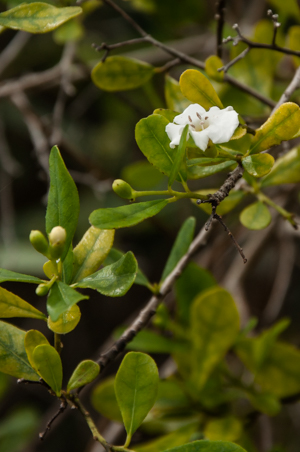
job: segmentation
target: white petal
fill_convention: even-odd
[[[184,127],[185,126],[180,125],[172,124],[174,123],[170,123],[166,126],[165,130],[168,136],[171,141],[170,145],[169,145],[171,149],[175,148],[175,146],[179,145],[180,140]]]
[[[174,123],[181,125],[185,125],[191,123],[189,119],[189,115],[193,122],[194,121],[198,121],[198,119],[196,113],[199,113],[201,116],[206,114],[206,110],[198,104],[192,104],[186,108],[183,113],[179,115],[174,118]]]
[[[207,134],[208,128],[198,132],[194,131],[192,131],[190,132],[193,139],[197,147],[198,147],[203,151],[205,151],[207,148],[208,143],[209,139],[210,138],[208,132]]]
[[[210,139],[215,143],[223,143],[229,141],[238,125],[239,124],[238,115],[231,107],[227,107],[226,109],[220,110],[216,107],[212,107],[207,114],[208,118],[209,125],[206,130],[207,130]],[[218,109],[219,111],[215,110]]]

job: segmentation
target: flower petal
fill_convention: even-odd
[[[170,148],[175,148],[175,146],[179,145],[180,140],[184,127],[184,125],[179,125],[172,123],[168,123],[165,129],[165,130],[168,136],[171,141],[170,145],[169,143]]]
[[[198,104],[192,104],[186,108],[183,113],[179,115],[174,118],[174,123],[181,125],[185,125],[191,123],[190,119],[189,121],[189,115],[193,122],[198,122],[199,120],[197,116],[198,112],[201,116],[206,114],[206,110],[201,106]]]
[[[208,128],[198,132],[194,131],[192,131],[190,132],[193,139],[197,147],[198,147],[203,151],[205,151],[207,148],[209,139]]]
[[[227,109],[220,110],[216,107],[212,107],[207,114],[209,125],[206,130],[207,130],[210,139],[215,143],[223,143],[229,141],[233,134],[239,123],[238,114],[230,107],[225,108]]]

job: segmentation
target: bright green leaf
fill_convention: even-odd
[[[166,118],[158,114],[154,114],[140,120],[136,125],[135,134],[136,141],[141,151],[152,165],[165,175],[170,176],[176,156],[177,148],[173,149],[170,148],[170,140],[165,130],[166,127],[169,122]],[[178,180],[186,180],[185,170],[181,169]]]
[[[157,366],[150,356],[142,353],[134,352],[130,352],[125,357],[122,362],[115,379],[115,390],[117,399],[121,412],[124,424],[127,434],[126,446],[129,445],[132,435],[140,425],[152,407],[156,399],[159,379]]]
[[[300,148],[295,148],[290,151],[283,156],[277,159],[270,173],[265,177],[261,181],[261,186],[264,187],[275,185],[285,184],[290,183],[300,183]]]
[[[76,229],[79,213],[79,198],[76,186],[65,165],[58,148],[54,146],[51,151],[49,160],[50,182],[50,186],[47,209],[46,216],[46,230],[48,235],[55,226],[61,226],[66,230],[67,236],[64,249],[62,256],[63,261],[68,252]]]
[[[38,373],[42,378],[51,388],[56,394],[59,397],[61,393],[62,381],[62,365],[60,357],[58,353],[55,348],[49,345],[38,345],[34,350],[32,356],[33,361],[36,369]]]
[[[179,83],[174,79],[168,75],[166,75],[165,80],[165,96],[166,102],[168,109],[181,113],[189,106],[191,102],[186,99],[183,95],[180,89]],[[170,121],[171,122],[174,120]]]
[[[124,253],[112,247],[107,257],[103,263],[103,266],[111,265],[111,264],[115,263],[124,256]],[[148,287],[151,285],[148,279],[142,271],[141,271],[139,267],[138,269],[134,283],[140,285],[142,285]]]
[[[218,441],[201,440],[193,442],[171,449],[167,449],[165,452],[247,452],[243,448],[236,444],[225,441]]]
[[[251,175],[255,177],[260,177],[264,176],[270,172],[274,164],[274,157],[267,153],[263,153],[265,154],[260,154],[250,155],[242,159],[242,164],[245,170]]]
[[[25,31],[31,33],[46,33],[51,31],[58,27],[65,22],[74,17],[82,13],[82,9],[79,7],[73,7],[57,8],[49,4],[40,2],[30,3],[31,4],[24,3],[16,7],[3,12],[0,15],[0,25],[4,27]]]
[[[192,102],[201,105],[205,110],[209,110],[212,106],[216,106],[222,109],[223,106],[215,90],[210,82],[200,71],[192,69],[188,69],[181,75],[179,83],[180,83],[180,88],[184,96]]]
[[[154,67],[142,61],[120,56],[110,56],[103,62],[98,63],[94,68],[91,75],[94,83],[97,87],[106,91],[120,91],[134,89],[144,84],[151,79],[154,74]]]
[[[11,292],[8,291],[1,287],[0,288],[0,318],[24,317],[28,317],[33,318],[45,320],[46,316],[41,312],[28,303],[27,302]]]
[[[0,371],[18,378],[24,378],[30,380],[36,381],[40,378],[32,368],[28,360],[24,345],[25,331],[4,322],[0,321],[0,328],[1,332],[0,341]]]
[[[71,244],[68,252],[63,262],[62,271],[62,281],[67,284],[71,284],[70,283],[72,279],[74,262],[73,248]],[[52,276],[48,278],[51,279],[53,275]],[[50,261],[49,261],[49,262],[53,263]]]
[[[79,243],[74,249],[74,261],[73,282],[79,281],[95,272],[106,258],[113,244],[115,230],[111,230],[99,229],[93,226],[91,226],[86,232]]]
[[[166,435],[164,435],[136,446],[135,447],[135,452],[155,452],[165,450],[166,448],[175,447],[185,443],[189,441],[194,433],[197,431],[197,425],[193,424],[191,425],[185,425],[179,429]]]
[[[217,287],[208,290],[199,295],[194,301],[191,310],[191,330],[193,345],[191,353],[191,357],[193,364],[191,379],[196,387],[200,392],[212,371],[232,345],[236,339],[239,329],[239,315],[234,301],[229,293],[221,288]]]
[[[89,218],[90,223],[97,228],[106,229],[117,229],[136,225],[145,219],[149,218],[157,214],[168,204],[168,200],[156,200],[131,204],[114,208],[104,208],[93,211]]]
[[[80,362],[74,371],[68,383],[67,388],[68,393],[72,390],[76,389],[89,383],[95,379],[98,375],[100,371],[100,365],[95,362],[91,360],[87,360]]]
[[[219,57],[215,55],[212,55],[206,59],[205,62],[205,70],[208,76],[212,79],[218,82],[222,82],[224,77],[224,72],[222,71],[219,72],[218,69],[224,66],[223,62],[222,61]]]
[[[44,282],[44,281],[38,278],[31,276],[18,273],[8,270],[0,268],[0,283],[7,281],[11,281],[29,283],[40,284]]]
[[[226,416],[228,417],[214,419],[210,420],[206,425],[204,429],[204,434],[207,439],[212,440],[216,440],[235,441],[239,439],[242,433],[243,427],[242,422],[238,419],[233,416]]]
[[[24,344],[28,360],[32,367],[34,368],[35,365],[33,359],[33,352],[36,347],[40,345],[50,345],[47,339],[40,331],[36,330],[29,330],[25,335],[24,340]]]
[[[130,288],[134,282],[137,270],[137,263],[133,253],[129,252],[115,263],[107,266],[95,273],[87,277],[76,283],[76,287],[85,288],[90,288],[96,290],[104,295],[112,297],[119,297],[124,295]]]
[[[61,314],[56,322],[53,322],[49,316],[48,319],[48,328],[54,332],[58,334],[66,334],[70,332],[75,329],[75,328],[79,322],[81,317],[81,313],[79,308],[76,304],[72,306],[62,314]]]
[[[153,110],[153,114],[161,115],[162,116],[166,118],[169,122],[173,122],[174,118],[180,114],[180,113],[175,111],[161,108],[160,108]]]
[[[91,400],[93,407],[105,417],[113,421],[122,422],[122,416],[117,402],[114,385],[115,377],[109,377],[100,382],[92,391]]]
[[[209,166],[197,166],[200,160],[200,164],[202,159],[201,157],[201,159],[195,158],[196,159],[187,160],[188,174],[188,178],[191,179],[197,179],[204,178],[222,171],[236,164],[236,161],[232,160],[227,160],[223,162],[218,164],[219,163]]]
[[[50,317],[53,322],[57,322],[61,314],[65,312],[72,306],[80,301],[84,299],[88,299],[88,296],[85,296],[77,292],[74,289],[60,281],[56,281],[52,286],[47,300],[47,310]]]
[[[189,217],[184,223],[181,227],[180,231],[179,231],[173,246],[171,252],[165,265],[161,279],[163,282],[169,274],[170,274],[177,264],[182,257],[186,254],[193,239],[195,229],[196,221],[194,217]]]
[[[272,218],[269,210],[267,206],[262,202],[258,201],[250,205],[243,210],[240,215],[240,220],[243,225],[249,229],[254,230],[258,230],[266,228],[270,223]]]
[[[176,147],[176,152],[173,165],[172,166],[169,178],[168,185],[170,187],[171,187],[175,180],[179,172],[181,166],[184,164],[185,160],[186,153],[187,139],[189,129],[189,125],[187,124],[184,128],[181,135],[180,142],[177,148]]]
[[[256,132],[251,145],[250,154],[255,154],[279,144],[283,141],[292,139],[299,129],[300,117],[300,109],[298,105],[292,102],[288,102],[281,105],[269,118]]]

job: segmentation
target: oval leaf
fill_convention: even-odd
[[[90,288],[96,290],[104,295],[112,297],[119,297],[124,295],[131,287],[135,279],[137,271],[137,263],[133,253],[129,252],[115,263],[107,266],[95,273],[77,283],[76,282],[76,287],[85,288]]]
[[[100,382],[94,389],[91,396],[91,402],[93,406],[97,411],[110,420],[122,423],[122,417],[117,401],[114,386],[114,377],[109,377]]]
[[[204,434],[207,439],[212,440],[218,440],[235,441],[239,439],[242,433],[243,429],[243,425],[241,421],[233,416],[228,416],[223,418],[210,420],[206,425],[204,430]]]
[[[247,452],[243,448],[236,444],[225,441],[218,441],[201,440],[193,442],[178,447],[166,450],[165,452]]]
[[[65,284],[60,281],[56,281],[52,286],[47,300],[47,310],[50,317],[53,322],[57,322],[61,314],[65,312],[72,306],[84,299],[87,299],[88,297],[81,294],[69,286]]]
[[[176,152],[169,179],[168,184],[169,187],[171,187],[175,180],[178,174],[180,167],[184,164],[186,155],[187,135],[188,135],[189,125],[187,124],[184,128],[181,136],[179,145],[176,150]]]
[[[206,59],[205,62],[205,70],[208,76],[212,79],[218,82],[222,82],[224,78],[224,72],[222,71],[219,72],[218,69],[224,66],[223,62],[222,61],[219,57],[215,55],[212,55]]]
[[[176,155],[177,149],[171,149],[169,145],[170,141],[166,132],[165,129],[169,121],[164,117],[158,114],[154,114],[140,120],[136,125],[135,134],[136,141],[140,149],[150,163],[162,173],[168,176],[170,176]],[[182,169],[179,173],[179,180],[186,180],[185,172]]]
[[[215,90],[210,82],[200,71],[192,69],[188,69],[181,75],[179,83],[180,83],[180,88],[184,96],[192,102],[197,103],[202,106],[205,110],[209,110],[212,106],[216,106],[222,109],[223,106]]]
[[[73,283],[86,277],[95,272],[106,258],[113,244],[114,236],[114,230],[99,229],[93,226],[92,225],[87,231],[79,243],[73,251],[74,255],[74,260]]]
[[[46,33],[51,31],[58,27],[65,22],[74,17],[82,13],[82,9],[79,7],[71,7],[57,8],[49,4],[40,2],[35,2],[28,4],[24,3],[0,14],[0,25],[4,27],[25,31],[31,33]]]
[[[85,360],[78,364],[71,377],[68,383],[67,387],[67,391],[70,392],[70,391],[85,385],[92,381],[96,378],[100,371],[100,365],[95,362],[91,360]]]
[[[57,146],[54,146],[51,151],[49,160],[50,182],[50,186],[46,216],[46,231],[48,235],[55,226],[61,226],[66,230],[67,236],[63,253],[61,257],[63,261],[69,250],[77,225],[79,213],[79,198],[76,186],[65,165]]]
[[[181,113],[189,106],[191,102],[186,99],[183,95],[180,89],[179,83],[173,78],[166,74],[165,81],[165,96],[166,102],[168,109],[173,110],[177,112]],[[172,122],[174,118],[170,121]]]
[[[300,115],[300,109],[298,105],[292,102],[288,102],[281,105],[259,129],[257,130],[252,142],[250,150],[250,154],[258,153],[280,143],[285,140],[290,140],[299,131]]]
[[[8,270],[0,268],[0,283],[4,282],[5,281],[10,281],[21,282],[39,284],[43,283],[44,281],[38,278],[28,275],[26,275],[18,273]]]
[[[245,170],[250,174],[255,177],[261,177],[269,173],[271,170],[274,164],[274,157],[269,154],[265,153],[265,154],[254,155],[250,155],[242,159],[242,164]]]
[[[1,332],[0,341],[0,371],[18,378],[24,378],[29,380],[38,381],[39,377],[30,364],[28,360],[24,345],[25,331],[4,322],[0,321],[0,328]]]
[[[124,256],[124,253],[114,248],[112,248],[109,253],[109,254],[106,259],[103,263],[103,266],[111,265],[111,264],[115,263],[121,258]],[[136,276],[134,283],[136,284],[145,286],[149,288],[151,287],[151,285],[148,279],[144,273],[138,268]]]
[[[196,159],[187,160],[188,174],[189,179],[197,179],[204,178],[222,171],[226,169],[235,164],[236,164],[236,161],[232,160],[227,160],[221,163],[216,164],[209,166],[198,166],[198,161],[203,159],[201,159],[196,158]]]
[[[79,322],[81,317],[81,313],[79,307],[75,304],[62,314],[61,314],[56,322],[53,322],[49,316],[48,319],[48,328],[54,332],[58,334],[66,334],[70,332],[75,329],[75,328]]]
[[[254,230],[258,230],[266,228],[270,223],[272,218],[269,210],[265,204],[259,201],[254,203],[247,207],[241,212],[240,216],[240,220],[243,225],[249,229]]]
[[[109,229],[116,229],[136,225],[145,219],[153,216],[160,212],[169,202],[166,200],[156,200],[144,202],[113,208],[105,208],[96,210],[90,215],[89,220],[91,224],[98,228]]]
[[[30,363],[33,369],[35,365],[33,359],[33,352],[36,347],[40,345],[50,345],[47,339],[40,331],[36,330],[29,330],[26,334],[24,338],[24,344],[27,356]]]
[[[261,181],[261,187],[291,183],[300,183],[300,149],[293,149],[283,156],[277,159],[270,173],[265,177]]]
[[[62,381],[62,365],[60,357],[58,353],[55,348],[49,345],[39,345],[34,349],[32,357],[35,367],[38,373],[44,381],[48,384],[58,397],[59,397],[61,393]]]
[[[120,91],[134,89],[144,84],[151,79],[154,73],[154,67],[141,61],[121,56],[110,56],[105,61],[97,64],[92,71],[91,77],[94,83],[97,87],[106,91]]]
[[[22,317],[26,317],[40,319],[45,320],[46,316],[41,312],[28,303],[27,302],[11,292],[8,291],[1,287],[0,288],[0,318]]]
[[[157,367],[153,359],[148,355],[137,352],[130,352],[125,357],[122,362],[115,379],[115,388],[116,396],[121,412],[124,424],[127,434],[127,438],[125,448],[129,445],[132,435],[141,424],[152,407],[155,401],[157,394],[159,380]]]

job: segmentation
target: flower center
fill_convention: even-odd
[[[203,130],[209,126],[208,116],[202,117],[199,112],[196,112],[196,117],[192,118],[189,114],[188,119],[191,125],[189,126],[193,128],[193,130],[198,132]]]

